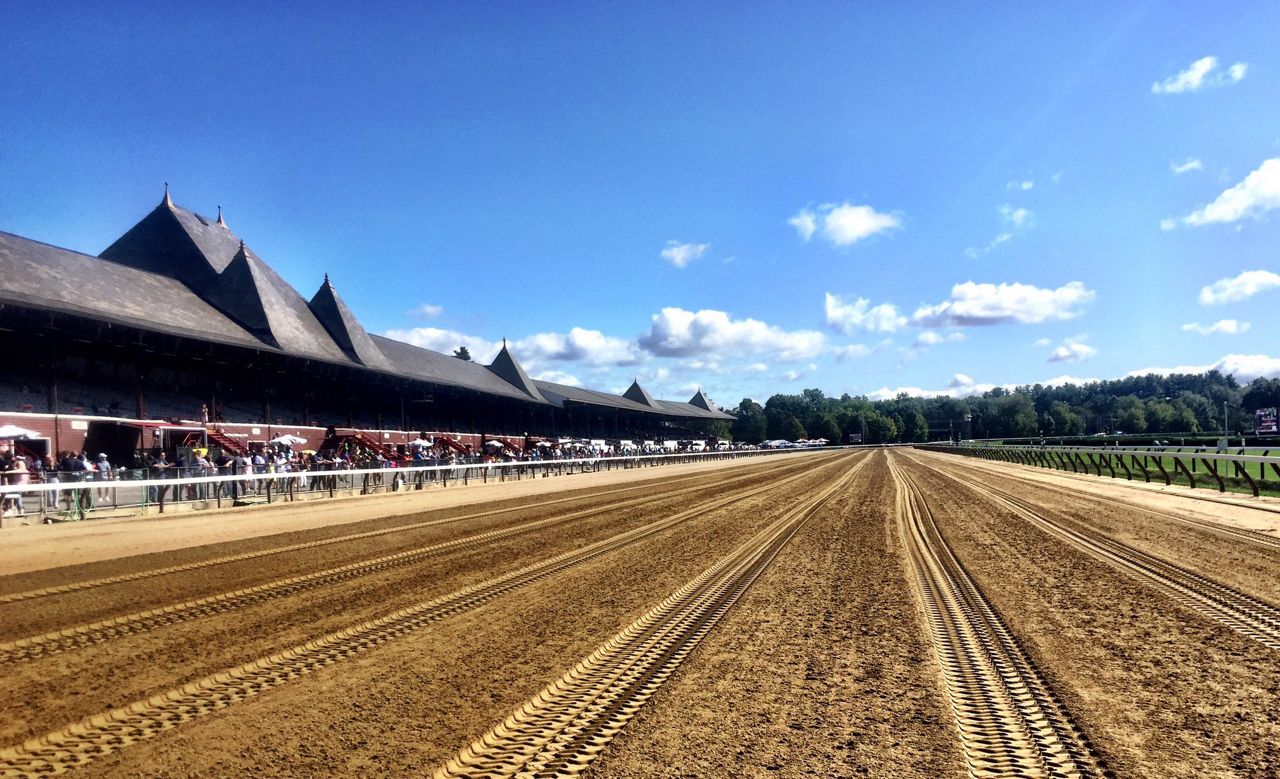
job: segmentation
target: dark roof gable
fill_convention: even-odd
[[[392,366],[338,294],[326,274],[322,285],[309,302],[308,307],[335,342],[349,358],[368,367],[391,370]]]
[[[537,388],[524,370],[510,353],[504,340],[503,346],[488,368],[492,372],[533,399],[541,401],[545,400]]]
[[[635,379],[628,389],[623,393],[623,397],[635,402],[651,408],[658,408],[654,398],[638,383],[638,379]]]

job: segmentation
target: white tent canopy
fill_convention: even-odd
[[[270,443],[292,446],[298,445],[306,443],[306,439],[290,434],[283,434],[270,440]]]
[[[0,439],[38,438],[42,436],[38,432],[22,428],[12,424],[0,425]]]

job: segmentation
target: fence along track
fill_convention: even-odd
[[[1097,500],[1120,505],[1218,535],[1232,540],[1241,541],[1275,550],[1280,550],[1280,536],[1274,535],[1259,531],[1222,524],[1217,522],[1169,513],[1165,511],[1117,498],[1104,498],[1100,496],[1086,496]],[[1023,477],[1010,474],[1010,478],[1018,479],[1037,488],[1076,499],[1081,498],[1081,493],[1067,488],[1036,481],[1027,480]],[[924,462],[913,456],[908,457],[913,461],[941,471],[944,470],[932,462]],[[1178,496],[1204,501],[1207,497],[1190,495]],[[1235,503],[1228,503],[1241,508],[1259,508]]]
[[[68,627],[38,635],[0,643],[0,664],[30,661],[58,653],[82,648],[194,619],[206,617],[413,564],[445,552],[481,546],[514,536],[581,518],[626,508],[664,501],[682,495],[717,488],[723,488],[758,477],[757,473],[719,482],[715,485],[688,488],[652,497],[630,499],[601,508],[590,508],[560,516],[524,523],[513,527],[498,529],[327,569],[319,572],[285,578],[248,588],[244,588],[94,622]],[[804,471],[763,488],[768,489],[787,483],[808,473]]]
[[[483,606],[500,596],[672,528],[694,516],[721,508],[776,487],[776,484],[719,499],[711,505],[684,512],[450,593],[210,676],[178,688],[76,723],[14,747],[0,749],[0,778],[61,773],[205,715],[217,711],[452,616]]]
[[[1195,612],[1244,635],[1273,650],[1280,650],[1280,608],[1174,564],[1094,532],[1074,529],[1051,519],[1025,500],[1005,492],[953,474],[946,475],[1019,516],[1049,535],[1154,587]]]
[[[390,528],[362,532],[239,554],[125,574],[88,580],[0,595],[0,604],[5,604],[113,585],[149,578],[260,558],[397,533],[428,528],[445,524],[478,519],[501,514],[534,509],[601,496],[616,494],[651,487],[652,483],[638,485],[600,492],[590,496],[581,495],[554,499],[508,508],[488,510],[454,517],[431,520]],[[667,484],[699,479],[700,474],[671,480]]]
[[[969,769],[972,777],[1022,776],[1027,777],[1105,777],[1104,770],[1065,707],[1055,697],[1015,637],[955,557],[941,535],[920,490],[890,455],[890,469],[895,483],[898,524],[910,568],[916,580]]]
[[[645,614],[592,653],[436,771],[436,779],[465,776],[506,777],[572,776],[583,772],[715,626],[803,524],[824,503],[847,486],[869,460],[865,458],[841,478],[805,500]]]

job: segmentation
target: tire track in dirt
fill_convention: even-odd
[[[793,476],[782,481],[721,498],[710,505],[701,506],[435,598],[372,621],[368,621],[134,703],[0,751],[0,776],[7,777],[61,772],[93,760],[336,663],[416,631],[455,614],[475,609],[498,597],[654,535],[711,510],[724,507],[798,479],[830,469],[842,469],[850,458],[845,456],[823,467]]]
[[[1059,701],[1007,625],[972,580],[939,533],[923,494],[890,454],[890,468],[897,487],[897,510],[900,530],[943,674],[971,776],[1100,777],[1107,775],[1101,761],[1063,704]]]

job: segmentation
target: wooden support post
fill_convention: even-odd
[[[1146,462],[1147,458],[1144,454],[1140,461],[1138,456],[1136,454],[1131,456],[1134,467],[1140,469],[1146,482],[1150,484],[1151,478]]]
[[[1192,488],[1196,488],[1196,481],[1193,472],[1195,462],[1194,457],[1191,458],[1192,462],[1192,469],[1189,469],[1183,461],[1181,457],[1175,456],[1174,461],[1176,469],[1181,470],[1188,479],[1189,483]]]
[[[1207,458],[1202,458],[1202,460],[1208,470],[1218,483],[1220,492],[1225,492],[1225,484],[1220,474],[1216,463]]]

